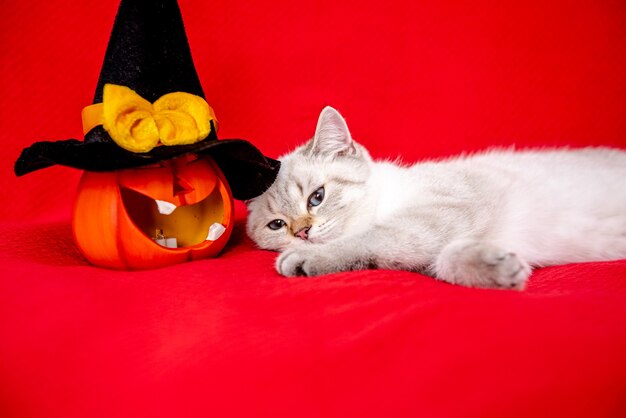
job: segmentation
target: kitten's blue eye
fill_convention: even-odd
[[[279,219],[277,219],[272,221],[267,225],[270,229],[274,230],[278,230],[282,228],[286,224],[283,220]]]
[[[320,187],[308,197],[308,206],[310,207],[314,207],[320,205],[324,199],[325,191],[324,187]]]

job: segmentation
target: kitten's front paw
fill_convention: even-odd
[[[283,252],[277,259],[276,264],[276,268],[279,274],[289,277],[302,276],[315,276],[327,273],[323,268],[323,262],[314,250],[306,249],[294,249]]]
[[[525,289],[526,282],[531,272],[530,266],[515,254],[510,252],[500,251],[491,252],[487,251],[481,255],[484,263],[483,270],[487,270],[491,273],[484,275],[490,278],[491,283],[495,284],[495,287],[508,288],[519,290]]]
[[[531,267],[514,253],[504,251],[497,247],[487,243],[466,241],[460,241],[450,245],[442,252],[437,263],[437,277],[452,283],[473,287],[503,288],[523,290],[527,280],[531,273]]]

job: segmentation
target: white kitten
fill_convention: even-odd
[[[398,269],[422,272],[451,283],[480,287],[523,288],[533,266],[544,266],[565,263],[626,258],[626,152],[604,148],[516,152],[495,151],[438,162],[427,162],[405,167],[389,162],[373,161],[366,150],[352,139],[344,120],[336,110],[328,107],[321,112],[314,138],[293,152],[281,158],[282,165],[275,183],[261,196],[249,202],[248,233],[260,248],[283,251],[276,261],[277,271],[286,276],[312,276],[341,271],[375,268]]]

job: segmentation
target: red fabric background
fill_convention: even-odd
[[[80,110],[90,104],[117,5],[116,1],[82,2],[24,0],[3,2],[0,17],[0,186],[2,190],[0,257],[0,417],[225,416],[377,417],[382,416],[485,417],[626,416],[626,261],[552,267],[536,272],[524,293],[456,288],[415,274],[382,271],[341,274],[313,279],[284,280],[273,271],[274,253],[255,250],[242,231],[246,208],[237,205],[238,223],[232,240],[221,257],[148,272],[113,272],[88,266],[71,241],[70,210],[80,172],[58,166],[16,179],[11,166],[22,148],[37,140],[81,138]],[[242,137],[250,140],[274,158],[312,135],[319,110],[328,103],[343,112],[355,137],[380,158],[401,156],[407,162],[494,146],[608,145],[626,148],[626,6],[620,0],[582,1],[360,1],[265,2],[180,0],[194,59],[208,99],[221,122],[220,138]]]

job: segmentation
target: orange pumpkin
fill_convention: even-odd
[[[73,231],[75,240],[80,250],[92,264],[108,268],[137,270],[161,267],[186,261],[216,256],[223,248],[231,235],[234,217],[234,207],[231,191],[223,175],[215,163],[207,157],[198,158],[194,155],[188,155],[151,166],[107,172],[85,172],[80,181],[73,211]],[[213,233],[208,240],[210,227],[219,230],[226,228],[217,239]],[[163,245],[166,238],[175,238],[176,242],[171,249]]]

